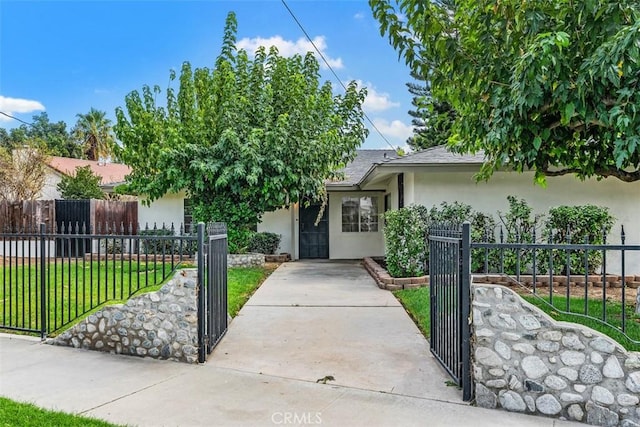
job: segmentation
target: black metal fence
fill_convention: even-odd
[[[227,259],[228,245],[226,227],[222,226],[208,227],[208,247],[206,253],[207,261],[203,260],[205,252],[199,252],[198,265],[206,265],[206,270],[202,271],[201,283],[206,283],[199,294],[198,309],[201,314],[198,320],[199,360],[202,364],[206,359],[206,355],[210,353],[225,334],[228,326],[227,301]],[[204,241],[205,237],[199,234],[198,238]]]
[[[469,224],[465,224],[462,229],[456,226],[439,225],[431,228],[428,236],[431,316],[430,329],[430,347],[433,354],[463,391],[463,398],[466,402],[472,399],[472,388],[470,364],[470,331],[468,322],[470,309],[470,287]]]
[[[47,230],[43,223],[38,230],[17,230],[0,234],[0,329],[37,333],[43,338],[63,328],[106,302],[126,300],[141,290],[162,284],[180,264],[198,262],[201,295],[219,295],[222,290],[212,292],[206,285],[214,285],[224,289],[225,298],[216,304],[205,304],[208,316],[214,315],[226,319],[226,234],[212,237],[225,244],[215,246],[208,261],[217,260],[217,264],[207,267],[203,256],[209,249],[204,237],[208,234],[220,233],[220,226],[199,224],[197,232],[185,231],[183,227],[157,227],[141,229],[136,226],[99,225],[93,229],[70,224],[64,225],[56,230]],[[226,323],[216,328],[219,336],[226,327]],[[201,318],[205,317],[203,310],[198,312]],[[209,342],[209,352],[215,343]],[[207,275],[214,278],[207,281]],[[223,274],[218,270],[224,267]]]
[[[592,320],[604,325],[625,336],[631,343],[640,344],[640,318],[636,313],[636,303],[637,289],[640,285],[640,245],[626,245],[625,228],[621,228],[619,244],[608,244],[605,237],[602,244],[589,244],[587,240],[581,243],[556,243],[552,241],[528,243],[506,243],[474,242],[470,244],[475,271],[474,282],[482,282],[515,285],[515,289],[536,304],[550,308],[556,315],[575,316]],[[565,233],[570,236],[570,230]]]

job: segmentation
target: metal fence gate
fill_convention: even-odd
[[[428,234],[431,315],[430,332],[430,349],[433,354],[451,376],[457,385],[461,387],[463,392],[463,400],[468,401],[472,399],[472,387],[470,363],[470,264],[470,224],[464,223],[461,230],[458,225],[441,225],[432,227]]]
[[[204,256],[205,249],[198,252],[198,265],[206,265],[205,269],[198,269],[199,278],[200,288],[198,295],[198,328],[199,350],[198,359],[200,363],[204,363],[208,354],[210,354],[226,332],[228,324],[227,277],[227,263],[228,243],[225,224],[212,224],[207,228],[208,244],[198,246],[206,249],[206,261]],[[205,238],[203,229],[198,226],[198,242],[204,242]]]

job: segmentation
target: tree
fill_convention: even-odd
[[[465,0],[456,1],[392,0],[368,0],[381,29],[412,70],[430,82],[433,100],[449,104],[455,113],[449,145],[457,152],[484,152],[487,157],[480,176],[487,179],[497,168],[510,167],[518,171],[535,170],[537,181],[543,183],[546,177],[572,173],[583,179],[589,177],[614,177],[627,182],[640,180],[640,98],[638,87],[640,75],[640,14],[636,0],[577,1]]]
[[[336,171],[354,158],[356,148],[363,142],[366,135],[361,106],[366,93],[352,81],[343,95],[334,95],[330,82],[319,84],[319,66],[313,54],[284,58],[273,46],[268,52],[263,48],[258,49],[252,60],[244,50],[236,50],[236,22],[234,13],[227,16],[221,52],[213,69],[199,68],[193,71],[188,61],[183,64],[177,93],[172,87],[166,91],[166,107],[157,106],[155,100],[161,89],[144,86],[141,94],[134,90],[126,98],[127,116],[122,108],[117,109],[116,134],[123,146],[117,154],[122,161],[133,168],[129,179],[135,191],[153,200],[170,191],[186,190],[194,205],[194,218],[198,220],[227,222],[231,230],[247,230],[256,225],[263,213],[309,198],[320,201],[325,190],[325,180],[336,176]],[[177,77],[173,71],[170,76],[171,82]]]
[[[96,160],[105,159],[111,155],[112,149],[115,142],[113,134],[110,120],[106,118],[106,112],[101,111],[91,108],[87,114],[77,114],[78,121],[72,131],[72,134],[83,148],[85,157],[90,160]]]
[[[57,187],[60,192],[63,199],[70,200],[93,199],[104,199],[104,193],[100,187],[101,177],[94,174],[89,166],[85,166],[83,167],[77,167],[73,176],[63,175],[61,180]]]
[[[406,84],[410,93],[414,96],[412,100],[412,104],[415,109],[408,112],[412,119],[413,131],[414,135],[408,138],[407,142],[410,147],[415,150],[419,150],[440,145],[446,144],[450,136],[452,122],[454,117],[453,112],[448,104],[433,102],[430,89],[430,82],[423,84],[410,82]],[[417,80],[422,80],[422,78],[414,73],[412,73],[412,77]]]
[[[42,142],[34,141],[26,141],[26,146],[19,149],[15,149],[11,151],[4,147],[0,147],[0,187],[0,200],[12,202],[24,200],[35,200],[40,194],[45,182],[47,156],[44,152]]]
[[[61,121],[54,123],[50,122],[46,111],[33,116],[31,125],[23,124],[20,127],[11,129],[7,136],[6,132],[0,135],[0,146],[10,149],[23,147],[36,140],[44,143],[44,148],[50,155],[78,158],[82,158],[82,151],[80,146],[76,144],[67,130],[67,126],[65,122]]]

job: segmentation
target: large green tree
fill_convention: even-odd
[[[396,0],[369,0],[375,17],[381,24],[381,29],[412,70],[429,81],[434,101],[449,103],[455,114],[449,146],[462,153],[483,150],[488,158],[480,177],[487,178],[498,168],[509,166],[519,171],[533,169],[539,182],[544,182],[544,177],[572,173],[580,177],[615,177],[628,182],[640,180],[640,89],[640,12],[637,0],[570,1],[560,0],[462,0],[454,1]]]
[[[430,82],[424,82],[424,78],[412,72],[412,77],[417,81],[423,80],[423,83],[415,82],[410,82],[406,84],[409,92],[413,95],[412,103],[413,109],[407,112],[412,117],[413,135],[407,139],[407,143],[413,150],[419,150],[440,145],[446,144],[450,136],[452,123],[454,116],[453,112],[449,105],[445,103],[434,102],[430,88]]]
[[[50,155],[77,158],[82,158],[82,147],[76,143],[67,129],[65,121],[51,122],[46,112],[42,112],[33,116],[31,124],[24,124],[7,132],[0,132],[0,146],[4,147],[8,149],[19,148],[25,145],[29,145],[34,141],[39,141],[44,143],[43,147]]]
[[[227,18],[221,50],[213,68],[192,68],[188,62],[183,63],[177,91],[170,87],[166,92],[166,107],[155,103],[161,89],[144,86],[142,92],[132,91],[126,98],[126,109],[117,109],[116,135],[123,144],[118,153],[121,160],[133,168],[129,179],[134,189],[154,200],[171,191],[186,190],[194,205],[194,217],[198,220],[226,221],[232,229],[247,229],[256,224],[263,213],[292,203],[322,198],[326,181],[355,156],[355,149],[363,142],[366,135],[361,106],[366,93],[352,81],[343,95],[335,95],[329,82],[319,83],[319,64],[312,54],[287,58],[280,56],[275,48],[258,50],[252,59],[245,51],[236,49],[236,18],[231,12]],[[176,76],[172,71],[170,78],[173,82]]]
[[[72,131],[72,134],[83,148],[85,157],[90,160],[95,160],[106,159],[111,155],[113,147],[115,143],[111,122],[106,116],[106,112],[91,108],[89,112],[85,114],[77,114],[78,121]]]

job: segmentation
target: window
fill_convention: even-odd
[[[342,197],[342,232],[378,232],[378,196],[371,196],[369,197]]]

